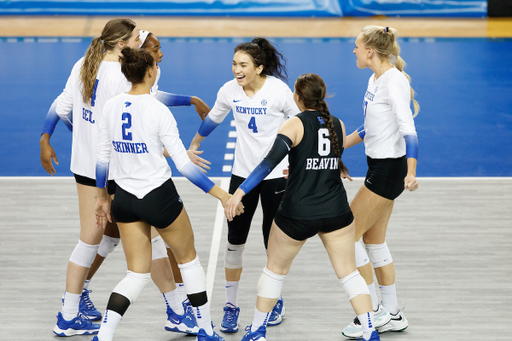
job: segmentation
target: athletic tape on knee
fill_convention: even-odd
[[[282,290],[283,282],[286,275],[279,275],[272,272],[265,267],[260,277],[257,287],[257,296],[264,298],[276,299],[280,298]]]
[[[228,242],[227,241],[226,247],[224,265],[225,269],[238,269],[243,268],[243,255],[245,244],[239,245],[234,245]]]
[[[350,300],[359,295],[366,294],[370,295],[368,287],[364,279],[360,274],[358,270],[341,279],[339,281]]]
[[[386,242],[382,244],[366,244],[366,249],[371,262],[374,268],[379,268],[383,266],[387,265],[393,262],[393,260]]]
[[[151,240],[152,246],[152,260],[160,259],[168,257],[167,252],[164,242],[160,235]]]
[[[95,245],[90,245],[83,242],[80,239],[72,253],[69,260],[70,261],[78,265],[89,269],[91,265],[95,258],[99,248],[99,244]]]
[[[364,247],[361,242],[362,241],[359,241],[355,243],[355,254],[356,264],[358,268],[359,268],[369,263],[369,257]]]
[[[180,270],[187,295],[189,295],[204,292],[206,291],[206,277],[203,269],[201,265],[198,256],[194,260],[188,263],[178,264]]]
[[[106,258],[115,248],[119,243],[120,242],[120,238],[115,238],[105,235],[103,235],[102,239],[99,246],[98,252],[97,252],[101,257]]]
[[[127,298],[133,304],[137,299],[147,283],[151,279],[150,273],[138,273],[128,270],[126,275],[124,279],[120,281],[114,289],[113,292],[121,295]]]

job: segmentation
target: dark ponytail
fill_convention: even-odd
[[[330,113],[326,101],[325,103],[326,91],[326,87],[322,78],[315,74],[310,73],[299,76],[295,84],[295,92],[303,103],[306,109],[314,109],[319,111],[329,132],[329,137],[334,153],[338,158],[338,165],[340,170],[348,174],[349,173],[348,169],[341,160],[341,157],[343,150],[340,150],[338,137],[334,126],[333,119]]]
[[[143,49],[135,50],[129,47],[125,47],[122,51],[122,56],[120,57],[121,65],[121,71],[125,76],[127,80],[133,84],[139,84],[144,82],[144,78],[146,74],[148,69],[154,65],[154,59],[150,53]]]
[[[235,49],[235,53],[240,51],[250,55],[256,67],[262,65],[263,67],[262,75],[274,76],[287,82],[287,71],[285,66],[286,60],[282,54],[278,52],[274,46],[265,38],[257,37],[250,42],[239,44]]]

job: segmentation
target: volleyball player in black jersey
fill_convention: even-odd
[[[252,325],[247,327],[242,341],[266,341],[266,323],[273,307],[281,294],[283,281],[290,268],[292,262],[307,239],[318,234],[326,249],[337,276],[363,326],[363,337],[357,340],[375,341],[380,339],[373,326],[373,312],[368,287],[356,268],[354,244],[355,226],[353,217],[340,176],[348,177],[348,171],[341,161],[345,137],[344,125],[340,120],[331,116],[325,101],[326,88],[322,78],[313,74],[304,74],[298,78],[295,84],[294,100],[302,112],[295,117],[286,121],[280,128],[274,144],[267,156],[240,186],[225,206],[225,213],[228,220],[232,220],[236,213],[236,208],[243,196],[255,186],[289,153],[289,176],[284,196],[271,228],[268,246],[268,261],[258,282],[256,307]]]

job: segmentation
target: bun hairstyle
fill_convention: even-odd
[[[83,98],[83,103],[90,103],[94,90],[98,70],[101,62],[106,51],[113,50],[119,40],[127,40],[131,38],[132,32],[136,26],[135,22],[129,19],[117,18],[109,21],[103,29],[101,35],[94,38],[93,39],[85,55],[83,63],[80,72],[80,78],[82,85],[81,93]]]
[[[287,71],[285,65],[286,60],[282,54],[278,52],[274,46],[265,38],[257,37],[250,42],[239,44],[235,49],[235,53],[240,51],[250,55],[256,67],[263,65],[263,70],[261,75],[268,75],[277,77],[285,81],[287,80]]]
[[[315,74],[308,73],[299,76],[295,84],[295,92],[303,103],[305,108],[318,110],[323,118],[329,132],[329,139],[334,152],[338,158],[338,165],[340,170],[348,174],[349,173],[348,169],[341,160],[343,149],[340,150],[338,137],[333,123],[333,119],[330,113],[326,101],[325,103],[326,91],[326,87],[322,78]]]
[[[404,70],[406,64],[404,60],[399,56],[400,52],[400,47],[396,39],[398,35],[396,29],[389,27],[385,27],[374,25],[364,26],[361,32],[363,42],[366,47],[370,47],[374,49],[378,56],[382,61],[389,60],[400,71],[405,75],[410,83],[411,78]],[[419,114],[420,106],[414,98],[415,93],[411,86],[410,91],[410,96],[414,106],[414,118]],[[392,62],[396,57],[396,62]]]
[[[141,49],[135,50],[129,47],[125,47],[122,51],[122,56],[120,57],[121,65],[121,71],[125,76],[127,80],[133,84],[138,84],[143,83],[147,70],[153,66],[155,61],[151,54],[145,50]]]

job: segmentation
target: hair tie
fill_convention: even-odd
[[[389,27],[385,27],[385,32],[388,33],[389,31]]]
[[[101,41],[103,41],[103,37],[101,36],[99,37]]]

